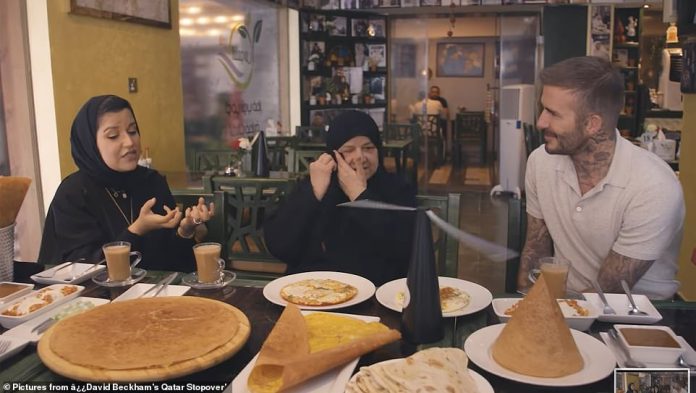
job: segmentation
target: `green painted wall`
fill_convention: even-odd
[[[71,156],[69,137],[73,118],[83,103],[92,96],[103,94],[115,94],[123,97],[131,102],[140,127],[143,148],[149,146],[155,169],[167,172],[184,170],[183,103],[182,97],[180,47],[178,28],[178,0],[170,0],[172,28],[166,29],[106,19],[70,14],[70,0],[47,0],[52,67],[59,146],[61,175],[65,177],[76,169]],[[136,77],[138,81],[138,93],[129,93],[127,87],[128,77]]]

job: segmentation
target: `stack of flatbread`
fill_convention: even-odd
[[[523,300],[519,302],[518,306],[496,340],[492,347],[492,355],[495,361],[505,368],[521,374],[538,377],[556,378],[572,374],[581,370],[584,366],[584,362],[570,330],[565,321],[561,310],[556,300],[552,297],[542,275]]]
[[[463,350],[456,348],[431,348],[416,353],[410,357],[393,362],[384,363],[362,368],[346,387],[346,393],[414,392],[434,392],[473,393],[478,392],[478,388],[468,372],[467,368],[468,358]]]
[[[368,323],[353,318],[324,313],[311,314],[305,318],[297,306],[289,303],[264,343],[246,385],[252,393],[271,393],[287,389],[348,362],[362,355],[401,338],[400,333],[377,322]]]
[[[32,179],[24,177],[10,177],[0,176],[0,228],[4,228],[14,223]]]

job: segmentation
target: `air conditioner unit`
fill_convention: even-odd
[[[524,186],[524,178],[526,163],[525,141],[523,123],[535,124],[535,86],[529,84],[507,85],[501,88],[500,105],[500,113],[499,164],[499,171],[500,183],[491,189],[491,195],[503,192],[513,192],[517,198],[521,198],[521,191]]]
[[[682,104],[682,94],[680,90],[680,85],[683,61],[682,48],[667,48],[662,50],[662,71],[659,80],[659,90],[663,95],[661,107],[665,109],[676,111],[681,111],[683,107]]]

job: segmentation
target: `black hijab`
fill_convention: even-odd
[[[98,129],[100,116],[108,112],[118,112],[124,109],[129,109],[135,120],[135,115],[129,102],[123,98],[113,95],[103,95],[90,98],[81,108],[74,119],[71,129],[71,151],[74,161],[80,170],[84,172],[97,183],[105,186],[124,190],[128,190],[145,179],[148,170],[140,166],[130,172],[119,172],[109,168],[103,159],[97,147],[96,136]]]
[[[326,141],[328,151],[338,150],[344,143],[357,136],[366,136],[377,147],[379,156],[378,171],[382,169],[383,165],[383,149],[380,133],[377,125],[370,115],[364,112],[356,111],[343,111],[330,122],[327,132]]]

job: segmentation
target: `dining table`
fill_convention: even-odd
[[[198,296],[217,300],[232,305],[242,311],[250,321],[251,333],[247,341],[235,355],[213,367],[170,381],[175,384],[187,382],[229,384],[252,359],[256,355],[278,319],[284,308],[267,300],[263,293],[264,282],[251,280],[234,280],[230,286],[212,290],[200,290],[191,288],[185,296]],[[443,319],[445,335],[441,341],[418,345],[402,339],[362,356],[354,372],[359,368],[387,360],[406,357],[422,349],[435,346],[464,348],[464,343],[469,335],[487,326],[500,323],[490,304],[482,310],[468,315]],[[53,372],[42,363],[35,346],[30,343],[20,352],[0,362],[0,391],[12,391],[3,388],[6,382],[63,383],[72,381]],[[470,361],[469,367],[483,376],[497,393],[556,392],[613,392],[614,380],[613,372],[598,381],[586,385],[567,387],[544,387],[514,381],[489,373]],[[663,318],[658,324],[671,327],[677,335],[683,336],[690,345],[696,346],[696,302],[676,301],[654,301],[653,305],[658,309]],[[383,307],[373,295],[364,302],[331,312],[376,316],[388,327],[401,330],[401,313]],[[129,288],[106,288],[88,280],[80,284],[86,287],[80,295],[113,300]],[[31,282],[30,276],[43,270],[45,266],[35,263],[15,262],[15,282]],[[596,321],[587,333],[599,340],[599,333],[610,329],[613,324]],[[149,271],[142,282],[155,283],[171,272]],[[510,294],[494,294],[494,297],[510,297]],[[0,327],[0,333],[6,331]]]

